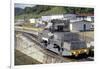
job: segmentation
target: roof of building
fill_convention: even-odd
[[[78,16],[94,16],[94,14],[92,13],[77,13]]]
[[[82,22],[87,23],[93,23],[91,21],[83,20],[79,21],[73,22],[70,23],[84,23]]]
[[[68,20],[64,20],[58,19],[54,19],[50,21],[52,22],[50,23],[67,23]]]

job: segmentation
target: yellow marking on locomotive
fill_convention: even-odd
[[[77,55],[85,53],[88,54],[89,53],[89,49],[87,48],[85,49],[81,49],[75,50],[71,50],[71,53],[76,56],[79,56]]]

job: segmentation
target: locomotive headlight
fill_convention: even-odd
[[[86,48],[84,51],[85,52],[87,52]]]
[[[73,52],[73,54],[76,54],[76,52]]]

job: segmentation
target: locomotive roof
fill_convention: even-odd
[[[58,19],[54,19],[50,21],[52,22],[50,23],[68,23],[68,20],[62,20]]]

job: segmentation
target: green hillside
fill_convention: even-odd
[[[23,9],[22,8],[19,12],[18,10],[20,9],[16,8],[15,9],[15,19],[24,18],[34,18],[32,17],[37,18],[38,18],[44,15],[50,15],[57,14],[61,14],[74,13],[94,13],[94,9],[92,8],[86,8],[74,7],[70,7],[56,6],[49,6],[41,5],[37,5],[33,7],[27,7]]]

